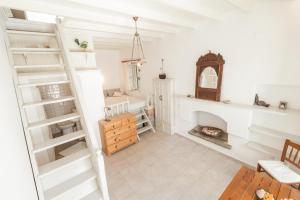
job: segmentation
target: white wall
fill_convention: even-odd
[[[120,51],[118,50],[102,50],[98,49],[97,51],[96,49],[96,62],[98,67],[100,67],[103,77],[103,88],[106,89],[121,88],[123,83],[123,71],[120,56]]]
[[[222,54],[225,60],[222,88],[222,99],[229,99],[234,102],[252,104],[255,92],[256,84],[300,85],[300,80],[298,77],[300,73],[300,15],[299,11],[300,7],[300,1],[271,1],[265,0],[260,2],[248,13],[238,11],[227,13],[223,20],[218,22],[210,21],[203,22],[203,24],[198,30],[189,30],[174,36],[169,36],[164,39],[145,46],[145,55],[148,62],[142,69],[141,87],[145,92],[152,93],[152,78],[158,75],[161,64],[160,59],[165,57],[165,68],[168,76],[176,79],[175,93],[184,94],[194,94],[196,62],[200,56],[205,54],[210,50],[213,52]],[[122,57],[128,57],[128,51],[122,51]]]
[[[35,200],[37,197],[28,154],[23,131],[13,84],[12,79],[11,67],[8,62],[3,36],[3,32],[0,28],[0,88],[1,95],[0,102],[0,132],[1,136],[0,145],[0,155],[1,159],[0,170],[0,186],[1,190],[0,199],[6,199],[17,200],[21,199],[26,200]]]

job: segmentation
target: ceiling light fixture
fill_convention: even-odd
[[[133,19],[135,23],[135,33],[133,39],[132,53],[131,58],[131,64],[137,64],[135,65],[140,66],[146,63],[144,54],[141,40],[140,35],[138,32],[137,25],[138,17],[136,16],[134,16]],[[135,48],[137,51],[137,57],[135,58],[134,59]]]

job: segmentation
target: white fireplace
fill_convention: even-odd
[[[209,126],[218,128],[224,131],[225,132],[227,132],[227,123],[224,119],[217,115],[213,114],[209,112],[199,111],[195,111],[197,118],[198,125],[205,126]]]
[[[253,110],[253,106],[249,105],[235,104],[234,103],[228,104],[224,103],[191,98],[189,98],[183,95],[177,95],[176,100],[176,133],[208,147],[253,166],[256,166],[257,160],[262,159],[272,159],[272,156],[260,153],[248,147],[249,137],[250,131],[248,130],[252,120]],[[231,146],[231,149],[227,149],[208,141],[187,133],[198,125],[202,125],[213,126],[222,129],[228,133],[228,142]]]

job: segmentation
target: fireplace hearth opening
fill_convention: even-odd
[[[190,134],[200,138],[218,145],[228,149],[232,149],[230,144],[228,144],[228,134],[226,131],[227,127],[227,123],[221,118],[218,116],[211,113],[199,111],[197,111],[197,117],[198,125],[188,132]]]

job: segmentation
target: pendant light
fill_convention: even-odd
[[[136,16],[134,16],[133,19],[135,23],[135,33],[133,39],[132,47],[131,64],[136,64],[138,66],[142,66],[145,62],[146,64],[145,58],[141,41],[140,34],[138,32],[137,25],[138,17]],[[135,49],[137,53],[137,57],[135,59],[134,57]]]

